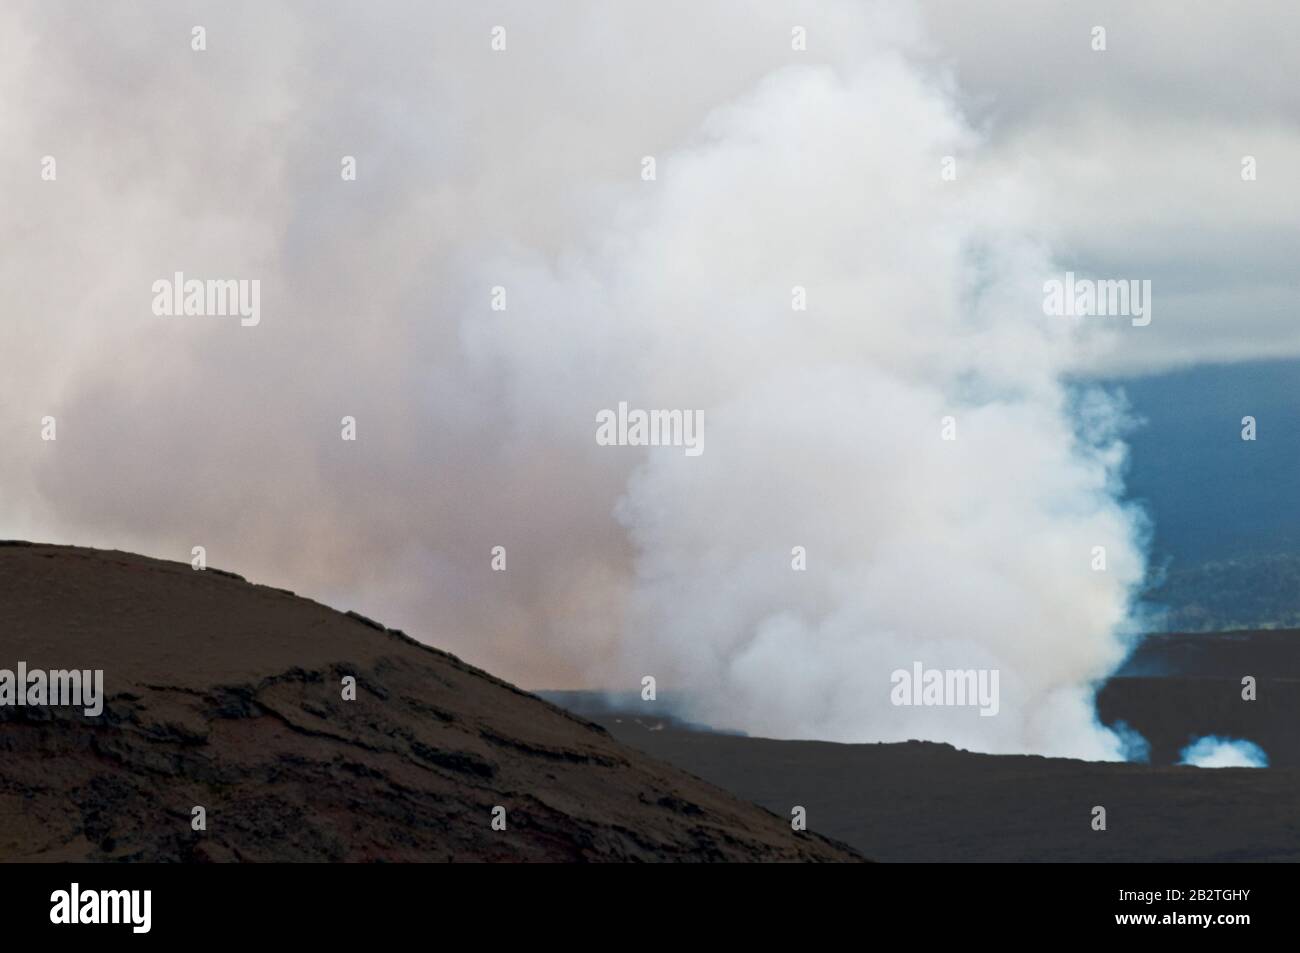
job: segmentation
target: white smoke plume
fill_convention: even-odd
[[[981,134],[960,115],[950,78],[918,61],[926,43],[900,5],[821,4],[780,9],[725,3],[622,5],[407,5],[195,8],[128,24],[89,7],[36,4],[6,9],[4,75],[26,106],[0,116],[14,193],[0,242],[14,344],[5,350],[2,534],[125,548],[182,560],[201,543],[214,564],[368,613],[528,686],[636,688],[645,673],[687,700],[692,718],[756,733],[859,741],[933,738],[984,751],[1120,758],[1120,740],[1096,724],[1091,691],[1124,657],[1130,593],[1143,575],[1140,517],[1119,504],[1123,411],[1103,394],[1074,392],[1068,375],[1114,341],[1082,322],[1042,314],[1042,283],[1065,269],[1051,258],[1050,205],[1013,161],[983,161]],[[261,279],[261,325],[153,316],[151,282],[174,273]],[[596,413],[619,405],[702,410],[705,453],[595,445]],[[1000,712],[891,705],[890,673],[919,661],[929,668],[998,670]],[[806,24],[816,52],[790,50],[791,23]],[[59,157],[58,182],[35,181],[43,154]],[[206,24],[208,51],[189,49],[190,24]],[[40,442],[37,421],[57,416],[58,442]],[[343,154],[358,157],[357,182],[338,179]],[[490,51],[489,29],[506,24],[509,49]],[[357,418],[356,444],[338,439],[341,416]],[[507,572],[490,571],[489,550],[507,548]],[[489,309],[491,288],[506,288],[507,311]],[[807,289],[807,311],[791,310],[793,287]],[[957,180],[940,178],[943,157],[956,156]],[[807,571],[791,569],[793,547],[806,548]],[[641,180],[644,155],[656,157],[656,180]]]
[[[1179,764],[1207,768],[1231,768],[1235,767],[1258,768],[1268,767],[1269,761],[1266,753],[1257,745],[1247,740],[1223,738],[1216,736],[1204,736],[1190,744],[1180,752]]]

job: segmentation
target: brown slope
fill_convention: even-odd
[[[0,544],[0,668],[105,669],[106,707],[98,719],[72,709],[0,707],[0,860],[278,860],[858,860],[856,853],[812,833],[792,833],[788,821],[613,740],[604,730],[400,633],[228,574],[123,553],[44,545]],[[354,674],[359,686],[357,701],[341,700],[340,679]],[[508,830],[492,831],[489,819],[496,804],[507,808]],[[191,831],[191,807],[207,809],[207,832]]]

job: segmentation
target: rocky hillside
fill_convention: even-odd
[[[98,718],[73,708],[0,706],[0,860],[373,861],[860,860],[850,849],[810,833],[793,833],[789,821],[616,741],[605,730],[392,629],[226,573],[122,553],[23,543],[0,544],[0,669],[103,669],[105,706]],[[356,678],[355,701],[343,698],[346,677]],[[203,808],[207,829],[194,831],[195,807]],[[505,830],[491,825],[497,807],[504,808]]]

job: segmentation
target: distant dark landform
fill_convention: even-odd
[[[1171,560],[1169,569],[1162,580],[1147,590],[1145,600],[1166,610],[1157,620],[1157,629],[1172,632],[1218,632],[1258,627],[1271,628],[1300,628],[1300,556],[1293,553],[1275,553],[1204,562],[1178,568],[1179,563]]]
[[[1300,404],[1300,361],[1288,360],[1203,367],[1128,381],[1102,383],[1123,390],[1140,424],[1129,436],[1130,464],[1126,478],[1127,498],[1143,507],[1153,522],[1152,559],[1147,604],[1165,611],[1151,621],[1160,630],[1212,632],[1243,628],[1300,627]],[[1241,440],[1242,420],[1246,415],[1256,418],[1256,441]]]

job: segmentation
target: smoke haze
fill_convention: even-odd
[[[854,741],[932,738],[983,751],[1121,758],[1121,741],[1096,723],[1091,687],[1121,663],[1133,627],[1128,600],[1144,575],[1144,521],[1120,502],[1126,416],[1116,397],[1067,383],[1142,335],[1125,320],[1049,318],[1042,311],[1043,281],[1064,273],[1055,204],[1033,157],[995,143],[963,110],[958,80],[935,56],[920,7],[667,3],[635,11],[608,4],[171,5],[136,18],[45,2],[6,6],[0,81],[19,107],[0,116],[6,188],[0,271],[8,295],[3,371],[2,535],[128,549],[185,561],[202,544],[212,564],[373,616],[526,686],[637,689],[644,674],[687,698],[690,718],[765,735]],[[934,668],[999,670],[1001,712],[892,706],[888,675],[917,661]],[[261,322],[153,315],[151,284],[174,274],[261,280]],[[596,413],[619,405],[703,411],[706,452],[596,445]],[[790,51],[793,23],[809,27],[809,53]],[[57,157],[57,182],[38,182],[39,160]],[[508,27],[508,50],[489,49],[493,25]],[[39,440],[43,416],[58,418],[57,442]],[[190,50],[190,28],[206,26],[208,50]],[[356,156],[357,181],[340,181],[342,156]],[[491,547],[506,547],[508,571],[490,570]],[[357,419],[356,443],[338,439],[343,416]],[[940,179],[942,157],[956,156],[957,181]],[[794,287],[806,288],[807,311],[791,310]],[[506,289],[507,310],[490,309],[494,287]],[[643,156],[656,158],[655,181],[641,179]],[[791,569],[794,547],[806,550],[807,571]]]

